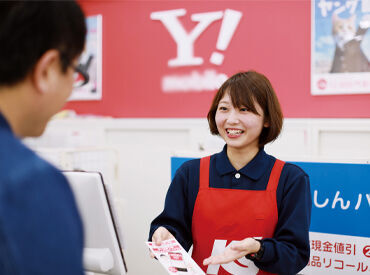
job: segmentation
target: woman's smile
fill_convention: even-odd
[[[242,135],[244,132],[243,130],[235,128],[228,128],[226,129],[227,135],[230,138],[236,138]]]

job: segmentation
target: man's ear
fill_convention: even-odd
[[[60,55],[58,51],[54,49],[45,52],[39,59],[35,65],[32,74],[32,81],[37,91],[42,94],[47,93],[55,82],[54,81],[60,71]]]

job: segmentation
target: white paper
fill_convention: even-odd
[[[157,246],[154,242],[146,242],[146,243],[151,251],[159,261],[169,274],[173,274],[202,275],[206,275],[203,271],[177,241],[177,240],[173,238],[162,242],[161,246]]]

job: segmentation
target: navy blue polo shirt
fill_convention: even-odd
[[[286,163],[281,173],[276,193],[278,216],[278,221],[273,238],[264,238],[265,251],[261,260],[255,261],[256,267],[272,273],[285,274],[295,274],[305,267],[309,259],[310,252],[309,237],[309,230],[311,211],[311,201],[309,177],[300,167],[290,163]],[[183,246],[188,251],[192,244],[192,236],[191,231],[193,210],[199,187],[199,171],[200,159],[195,159],[186,162],[178,169],[168,190],[166,197],[164,210],[151,224],[149,239],[158,227],[163,226],[169,230]],[[234,169],[226,154],[226,144],[222,152],[212,155],[210,161],[210,187],[246,190],[266,190],[270,174],[275,161],[275,157],[268,155],[262,148],[258,153],[246,166],[239,170]]]
[[[83,245],[83,235],[82,224],[72,192],[68,183],[63,175],[54,167],[47,162],[43,160],[21,143],[19,139],[14,136],[8,123],[0,112],[0,274],[22,274],[39,275],[44,274],[77,275],[83,275],[82,257]]]

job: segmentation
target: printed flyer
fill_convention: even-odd
[[[202,270],[194,261],[190,256],[177,241],[177,240],[173,238],[162,242],[161,246],[157,246],[154,242],[146,242],[146,243],[151,251],[166,270],[170,274],[177,274],[200,275],[206,275]]]

